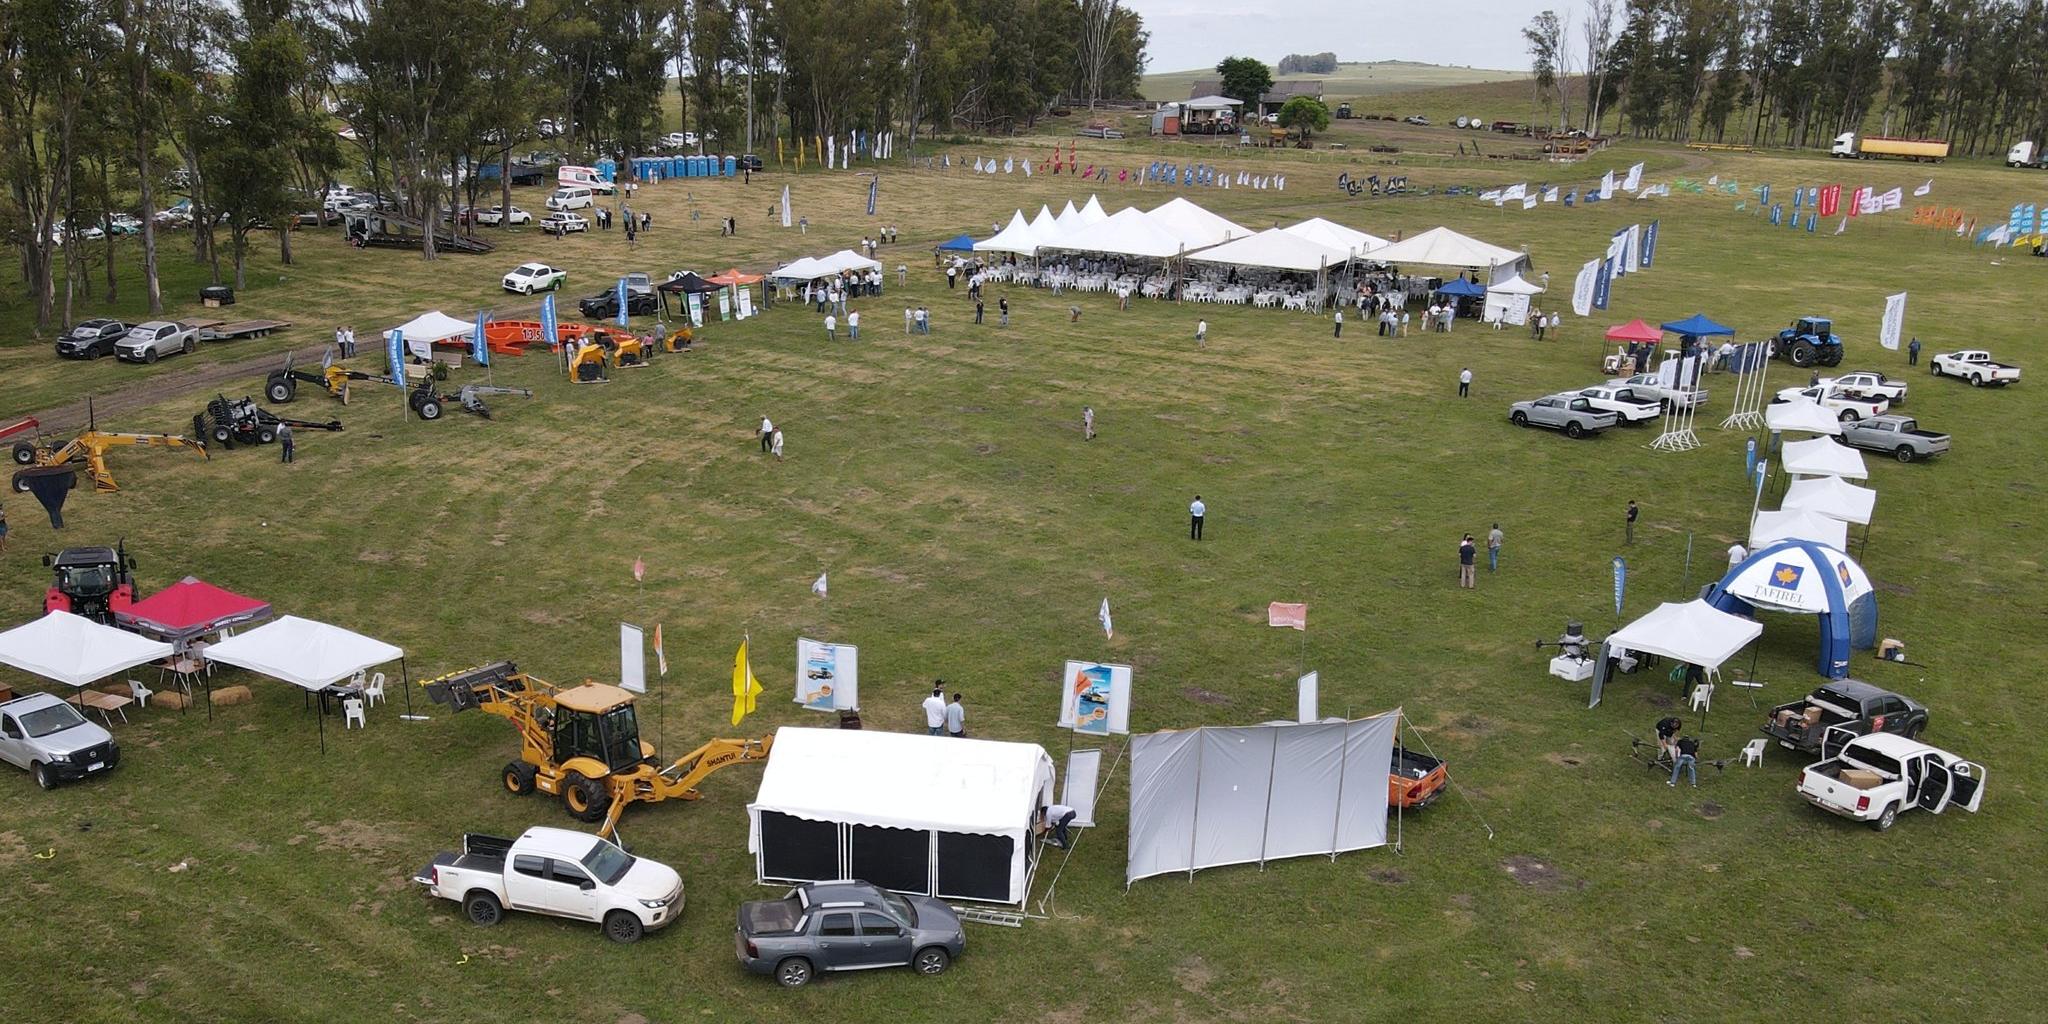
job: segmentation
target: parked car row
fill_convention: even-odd
[[[133,325],[112,319],[97,318],[80,322],[60,336],[55,344],[56,354],[62,358],[90,360],[112,355],[123,361],[153,363],[165,355],[194,352],[198,344],[198,330],[173,321],[155,320]]]

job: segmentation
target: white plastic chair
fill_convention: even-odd
[[[131,678],[126,681],[130,689],[132,698],[139,707],[147,707],[149,697],[155,692],[145,687],[139,680]]]
[[[355,727],[366,728],[366,718],[363,699],[351,698],[343,702],[345,718],[345,728]]]
[[[1759,737],[1750,740],[1744,747],[1742,751],[1743,762],[1744,766],[1760,766],[1766,747],[1766,739]]]
[[[364,692],[365,704],[373,706],[384,701],[386,677],[381,671],[373,674]]]
[[[1703,683],[1695,686],[1691,696],[1691,709],[1695,711],[1706,710],[1710,711],[1711,696],[1715,686],[1710,683]]]
[[[359,690],[366,685],[366,670],[359,669],[354,672],[350,679],[349,685],[354,688]]]

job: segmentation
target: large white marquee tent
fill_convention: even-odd
[[[1363,255],[1391,244],[1389,240],[1318,217],[1308,219],[1281,229],[1308,240],[1355,255]]]
[[[1078,252],[1164,259],[1179,255],[1186,247],[1184,242],[1149,220],[1143,212],[1133,207],[1119,211],[1100,223],[1065,231],[1045,245],[1050,248]]]
[[[1264,231],[1188,255],[1190,262],[1311,272],[1338,267],[1351,259],[1348,253],[1278,229]]]
[[[1436,227],[1375,250],[1370,254],[1374,261],[1387,264],[1414,265],[1453,268],[1472,268],[1513,267],[1525,258],[1523,253],[1487,243],[1444,227]]]
[[[1250,230],[1209,211],[1183,197],[1177,197],[1148,212],[1146,216],[1156,225],[1177,239],[1190,251],[1196,250],[1247,237],[1253,234]]]
[[[0,634],[0,663],[39,677],[79,689],[141,665],[171,657],[173,645],[109,626],[66,611],[51,611],[42,617]]]

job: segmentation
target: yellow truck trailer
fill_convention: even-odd
[[[1845,132],[1836,137],[1830,154],[1837,158],[1851,158],[1874,159],[1882,157],[1896,157],[1914,160],[1939,161],[1949,156],[1950,144],[1942,140],[1896,138],[1892,137],[1858,137],[1855,133]]]

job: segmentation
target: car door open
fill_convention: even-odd
[[[1976,812],[1980,806],[1985,778],[1985,770],[1980,766],[1968,761],[1957,760],[1949,766],[1948,771],[1951,781],[1950,806],[1960,806],[1969,812]]]

